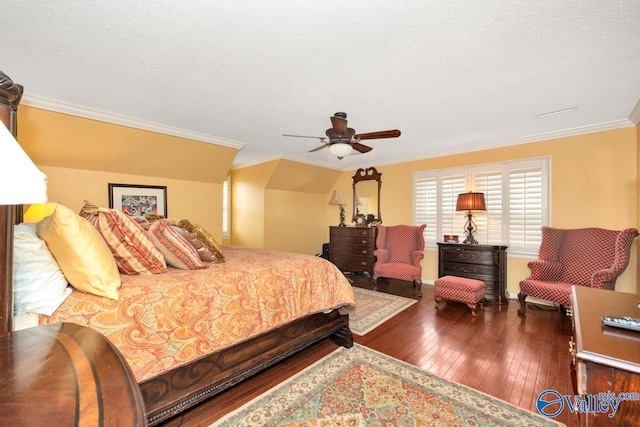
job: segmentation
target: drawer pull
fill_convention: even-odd
[[[576,352],[575,343],[572,336],[570,337],[569,346],[569,352],[573,365],[574,367],[576,363]]]
[[[366,254],[369,252],[366,250],[362,250],[362,254]]]
[[[362,244],[366,244],[369,242],[366,240],[362,240]]]
[[[361,264],[361,265],[366,266],[368,263],[366,261],[362,261]]]

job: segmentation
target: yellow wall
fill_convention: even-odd
[[[222,184],[228,173],[236,150],[229,148],[156,133],[22,105],[18,110],[18,139],[27,153],[48,177],[48,199],[64,204],[77,212],[82,206],[84,200],[104,206],[108,206],[108,183],[134,184],[167,186],[167,207],[169,216],[189,219],[205,228],[217,239],[222,239]]]
[[[107,172],[40,166],[41,170],[48,176],[48,200],[63,204],[78,213],[85,200],[100,206],[108,206],[108,183],[117,183],[151,185],[161,185],[167,187],[167,209],[169,218],[186,218],[208,230],[220,243],[222,238],[222,185],[209,183],[169,179],[160,177],[149,177],[138,175],[117,174]]]

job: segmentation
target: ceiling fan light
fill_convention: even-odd
[[[351,153],[352,149],[351,145],[347,143],[334,143],[329,146],[329,149],[333,155],[337,157],[338,159],[342,159],[343,157],[348,155]]]

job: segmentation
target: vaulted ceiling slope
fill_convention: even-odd
[[[236,167],[282,158],[345,170],[365,165],[376,165],[637,124],[640,114],[640,5],[637,0],[444,1],[407,0],[403,2],[335,0],[319,2],[271,1],[123,1],[36,0],[25,2],[3,2],[1,17],[0,69],[25,87],[25,104],[151,129],[241,149],[233,161]],[[283,133],[322,137],[330,125],[329,116],[338,111],[348,112],[349,125],[359,133],[400,128],[401,138],[366,141],[374,150],[337,159],[327,150],[307,153],[319,144],[319,140],[282,137]]]

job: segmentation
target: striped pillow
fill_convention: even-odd
[[[100,233],[114,256],[119,270],[123,274],[133,275],[144,274],[156,274],[166,272],[167,268],[164,257],[150,240],[143,228],[127,215],[119,210],[95,206],[86,201],[80,212],[80,216],[88,220]]]
[[[175,268],[187,270],[207,268],[208,266],[204,264],[195,248],[185,239],[180,234],[175,228],[170,225],[164,219],[153,222],[149,227],[148,234],[150,239],[164,256],[167,263]]]

